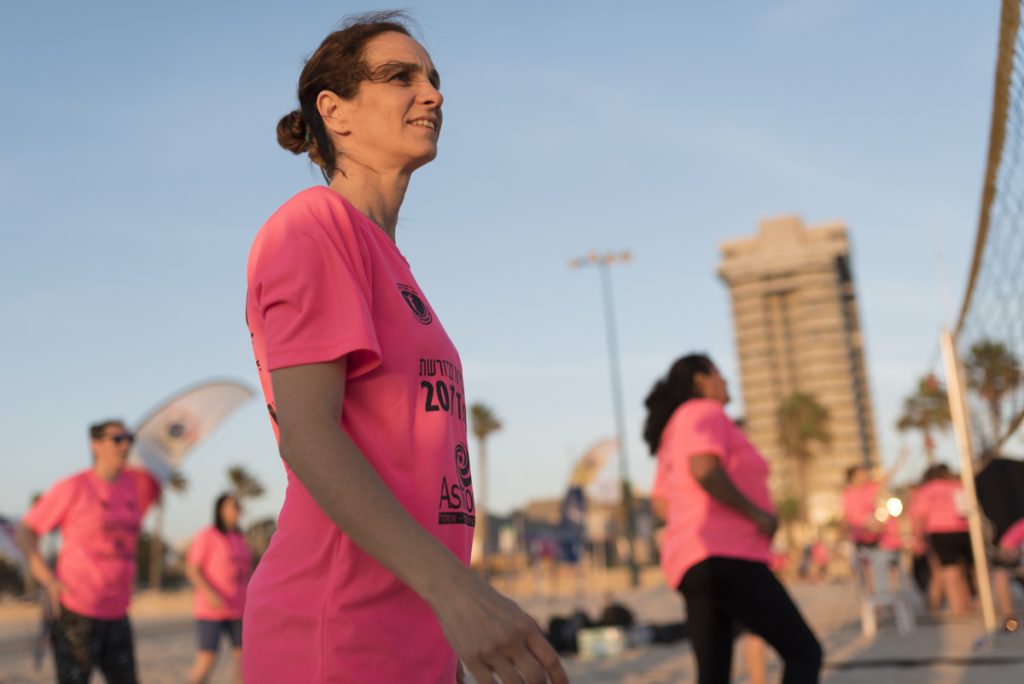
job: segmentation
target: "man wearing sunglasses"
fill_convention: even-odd
[[[134,438],[121,420],[107,420],[90,426],[90,445],[93,457],[93,466],[58,482],[35,503],[18,529],[18,543],[28,561],[30,571],[47,592],[51,623],[51,635],[58,680],[62,684],[86,684],[94,667],[99,668],[109,684],[133,684],[137,682],[131,626],[126,616],[136,572],[136,551],[143,515],[160,494],[160,484],[145,471],[126,467],[127,456]],[[50,569],[38,550],[39,537],[59,528],[62,539],[55,572]]]

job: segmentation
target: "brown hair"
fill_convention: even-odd
[[[361,83],[372,76],[363,58],[365,47],[370,40],[384,32],[397,32],[411,37],[407,24],[413,23],[404,13],[397,11],[367,13],[348,18],[341,29],[330,33],[306,62],[299,78],[297,93],[300,107],[281,118],[277,126],[277,140],[283,148],[297,154],[308,152],[310,159],[320,167],[325,179],[329,181],[336,171],[336,151],[317,109],[316,100],[321,91],[331,91],[343,99],[353,99],[357,94]]]
[[[710,374],[715,367],[712,361],[706,354],[691,354],[674,361],[666,377],[657,381],[645,400],[645,405],[648,410],[643,432],[643,438],[647,443],[652,456],[656,456],[663,432],[675,410],[685,402],[700,396],[694,380],[697,374]]]
[[[108,427],[117,426],[125,430],[127,430],[125,423],[119,419],[108,419],[93,424],[89,426],[89,432],[91,440],[102,440]]]

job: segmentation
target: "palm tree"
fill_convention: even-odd
[[[925,449],[926,461],[929,467],[934,464],[934,442],[932,434],[936,431],[945,432],[951,421],[949,404],[946,389],[933,373],[921,378],[914,393],[904,399],[903,412],[897,422],[897,429],[902,432],[910,430],[917,430],[921,432]]]
[[[800,392],[795,392],[780,403],[777,413],[780,446],[785,455],[795,462],[798,478],[800,519],[806,521],[808,517],[808,480],[807,473],[810,460],[813,455],[812,444],[816,443],[821,446],[828,446],[831,442],[831,436],[828,429],[829,413],[817,400],[814,396]]]
[[[474,535],[479,545],[481,563],[486,576],[487,570],[487,473],[486,440],[490,434],[502,428],[501,422],[487,405],[482,403],[473,403],[470,408],[471,429],[478,443],[479,489],[475,488],[477,496],[476,501],[476,525]]]
[[[1003,435],[1003,418],[1001,410],[1002,398],[1020,386],[1022,380],[1021,371],[1018,360],[1003,343],[987,339],[982,339],[971,346],[965,364],[968,386],[978,394],[985,403],[988,409],[992,432],[991,436],[993,445],[998,443]]]
[[[257,498],[263,495],[265,490],[261,482],[243,466],[239,465],[235,465],[228,468],[227,474],[232,488],[232,493],[238,500],[240,504],[247,498]]]
[[[164,522],[164,501],[162,493],[155,503],[155,514],[153,530],[150,541],[149,584],[151,588],[159,589],[162,584],[163,562],[165,549],[162,537]],[[171,474],[166,484],[167,488],[180,494],[188,490],[188,481],[181,471],[175,470]]]

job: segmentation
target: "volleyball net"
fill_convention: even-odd
[[[964,368],[974,441],[979,450],[1002,447],[1018,430],[1024,420],[1024,374],[1020,365],[1024,356],[1024,35],[1021,31],[1021,0],[1003,0],[988,153],[974,252],[967,286],[954,333],[958,355]]]

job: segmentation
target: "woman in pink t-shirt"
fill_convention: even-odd
[[[971,609],[971,598],[967,577],[968,567],[973,557],[964,504],[962,484],[959,477],[951,472],[947,465],[941,464],[929,470],[927,479],[916,491],[911,512],[914,522],[925,536],[937,562],[938,580],[951,612],[955,614],[964,614]]]
[[[399,211],[412,173],[435,157],[442,124],[440,78],[427,51],[411,37],[399,13],[378,13],[359,17],[328,36],[307,61],[298,83],[299,108],[279,120],[277,141],[290,152],[308,154],[329,184],[302,191],[279,208],[261,228],[249,255],[246,315],[261,383],[289,481],[276,533],[249,582],[244,619],[243,671],[248,684],[291,682],[452,684],[460,674],[459,658],[479,681],[518,681],[517,670],[530,681],[568,681],[557,656],[532,620],[468,568],[476,511],[466,434],[466,398],[460,357],[394,239]]]
[[[729,682],[734,636],[737,626],[745,627],[768,642],[785,661],[784,684],[817,683],[822,662],[822,648],[789,596],[770,569],[771,540],[779,524],[768,489],[769,465],[723,410],[730,397],[726,383],[711,360],[703,355],[688,355],[674,363],[665,379],[658,381],[646,400],[648,414],[643,435],[659,464],[652,496],[668,521],[661,548],[662,568],[669,583],[683,594],[686,602],[689,634],[697,661],[700,684]]]
[[[233,658],[236,665],[235,680],[241,684],[242,618],[245,604],[246,588],[252,568],[252,554],[238,527],[240,508],[237,499],[232,494],[222,494],[215,502],[213,524],[197,533],[188,549],[185,574],[195,589],[194,612],[197,622],[198,652],[188,679],[193,684],[201,684],[207,681],[215,663],[221,634],[226,634],[231,641]]]
[[[96,667],[110,683],[131,684],[137,681],[131,625],[127,615],[136,573],[136,551],[143,518],[149,506],[160,496],[160,485],[148,472],[124,467],[134,438],[121,420],[108,420],[90,426],[90,445],[93,455],[93,466],[58,482],[37,501],[21,522],[18,533],[18,543],[28,562],[30,571],[47,593],[51,621],[51,637],[59,682],[85,684]],[[59,529],[62,542],[54,574],[38,551],[38,538]]]

